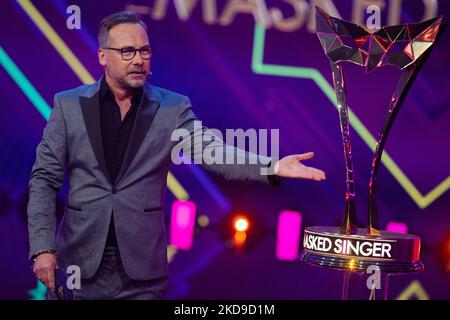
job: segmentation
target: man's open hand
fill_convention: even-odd
[[[308,152],[308,153],[292,155],[287,156],[278,161],[275,165],[274,171],[275,175],[282,177],[293,178],[298,178],[309,179],[319,181],[327,179],[325,173],[321,170],[311,167],[306,166],[301,163],[302,160],[312,159],[314,156],[314,152]]]

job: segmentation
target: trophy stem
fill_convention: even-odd
[[[344,300],[348,300],[349,292],[350,279],[351,275],[351,271],[349,271],[345,270],[344,272],[343,270],[343,277],[342,290],[341,299]]]
[[[368,236],[380,237],[380,231],[376,201],[377,181],[378,173],[385,144],[393,124],[408,91],[415,79],[420,67],[414,64],[410,69],[404,70],[391,99],[389,103],[388,110],[383,126],[378,136],[372,164],[369,185],[368,217]]]
[[[359,300],[363,299],[374,300],[387,300],[388,298],[389,281],[392,274],[383,272],[380,272],[376,278],[370,278],[374,276],[363,271],[356,271],[344,270],[343,272],[341,294],[341,300]]]
[[[350,140],[350,135],[348,111],[345,88],[343,69],[339,63],[333,63],[332,61],[331,65],[333,80],[337,101],[337,106],[339,114],[342,139],[344,147],[344,152],[346,172],[346,184],[345,207],[345,215],[341,225],[341,234],[353,234],[357,232],[355,201],[355,192],[353,170],[352,156]]]
[[[373,160],[369,184],[368,219],[368,236],[380,236],[380,232],[377,209],[376,200],[377,178],[379,166],[383,150],[389,133],[396,116],[408,92],[431,52],[436,45],[447,26],[442,24],[442,16],[434,19],[433,24],[429,29],[428,34],[429,38],[431,45],[426,52],[421,54],[412,64],[405,68],[389,104],[388,113],[383,127],[379,134]]]

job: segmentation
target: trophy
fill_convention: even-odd
[[[373,265],[383,274],[398,274],[422,271],[424,267],[420,259],[420,238],[414,235],[384,231],[380,230],[376,200],[378,175],[382,153],[391,128],[408,91],[443,30],[442,16],[414,24],[404,24],[384,27],[371,33],[359,25],[330,16],[320,8],[316,7],[316,32],[325,53],[330,60],[339,116],[344,151],[346,174],[345,213],[340,227],[309,227],[305,229],[301,260],[313,265],[344,270],[344,279],[343,298],[348,287],[348,277],[353,271],[361,273]],[[351,147],[349,131],[349,123],[343,67],[345,60],[366,68],[366,74],[381,66],[390,65],[398,67],[402,72],[399,82],[389,102],[386,118],[378,137],[371,167],[368,203],[368,228],[360,228],[356,225],[355,194]]]

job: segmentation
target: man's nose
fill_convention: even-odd
[[[141,65],[143,64],[143,60],[141,56],[141,52],[139,51],[137,51],[134,58],[133,57],[132,63],[135,65]]]

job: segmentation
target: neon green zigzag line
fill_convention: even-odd
[[[332,103],[336,107],[336,100],[333,88],[317,69],[268,64],[264,64],[263,60],[265,41],[265,28],[259,25],[255,25],[253,44],[252,65],[252,69],[254,73],[259,74],[307,79],[312,79]],[[424,196],[420,192],[416,187],[385,150],[382,158],[382,162],[398,182],[421,209],[425,208],[438,198],[450,188],[450,175],[448,177]],[[372,135],[349,107],[349,120],[351,125],[373,152],[375,151],[376,141]]]
[[[46,120],[49,118],[51,111],[50,107],[22,72],[3,49],[0,45],[0,63],[24,93],[27,97]]]

